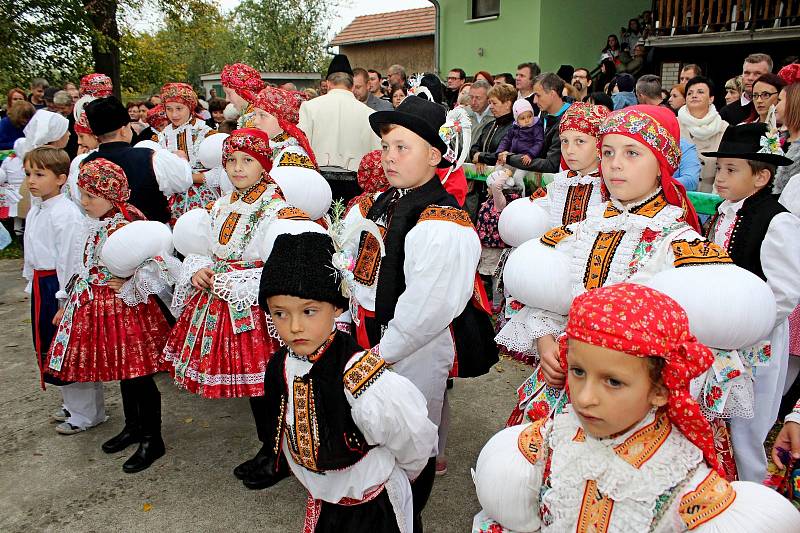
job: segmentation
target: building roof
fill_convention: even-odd
[[[343,45],[435,35],[435,7],[421,8],[362,16],[358,16],[331,41],[331,46]]]

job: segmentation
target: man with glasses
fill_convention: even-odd
[[[449,71],[447,78],[447,85],[446,96],[449,108],[453,109],[457,102],[459,92],[464,84],[466,83],[466,75],[465,70],[458,68]]]
[[[588,95],[592,82],[588,69],[581,67],[575,69],[572,78],[571,83],[578,93],[576,101],[582,101]]]
[[[752,97],[754,83],[761,75],[772,72],[773,62],[770,56],[766,54],[757,53],[748,55],[744,60],[742,77],[743,91],[739,100],[733,102],[725,106],[720,112],[721,118],[730,124],[735,125],[739,124],[748,118],[754,112],[753,95]]]

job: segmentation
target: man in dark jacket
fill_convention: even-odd
[[[754,106],[752,100],[752,92],[754,83],[761,75],[772,72],[773,62],[769,55],[760,53],[756,53],[748,55],[744,60],[742,76],[743,92],[739,100],[731,103],[722,108],[720,115],[722,119],[726,121],[732,126],[738,125],[744,121],[754,113]]]
[[[130,118],[125,107],[116,97],[111,96],[92,101],[86,105],[85,110],[90,127],[100,143],[97,151],[90,153],[81,164],[99,158],[104,158],[120,166],[126,174],[131,192],[129,202],[141,211],[147,219],[167,223],[170,219],[170,213],[167,197],[178,192],[185,192],[192,184],[192,172],[188,162],[165,150],[154,151],[148,148],[135,148],[130,145],[133,133],[129,125]]]
[[[534,159],[527,165],[523,163],[521,154],[508,157],[507,164],[518,169],[542,173],[555,173],[560,170],[561,148],[558,127],[563,114],[570,105],[563,100],[564,81],[553,73],[543,73],[536,77],[533,88],[534,100],[541,110],[540,120],[543,121],[544,133],[544,144],[540,157]]]

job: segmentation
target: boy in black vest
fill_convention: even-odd
[[[343,271],[337,271],[332,260],[335,250],[328,234],[307,232],[296,235],[278,235],[260,280],[259,305],[270,314],[285,347],[270,358],[265,375],[265,419],[270,429],[269,442],[275,443],[270,457],[265,458],[271,472],[260,480],[263,488],[292,473],[309,491],[304,531],[327,532],[411,532],[419,511],[414,509],[410,480],[416,479],[425,466],[437,439],[437,427],[428,419],[424,397],[407,379],[390,370],[378,353],[361,349],[351,336],[335,329],[335,320],[349,305],[341,290]]]
[[[748,270],[767,282],[774,294],[777,305],[775,325],[770,337],[771,357],[767,365],[757,367],[754,386],[755,403],[753,419],[732,418],[731,433],[738,474],[741,480],[760,482],[767,476],[766,459],[763,444],[776,419],[786,380],[789,361],[787,317],[800,301],[800,221],[778,202],[772,194],[772,185],[776,167],[791,164],[791,160],[785,157],[778,143],[777,132],[768,132],[765,123],[754,123],[727,128],[717,151],[702,154],[717,158],[716,189],[723,200],[709,230],[709,239],[726,249],[735,264]]]
[[[445,189],[437,175],[437,168],[449,168],[459,157],[446,141],[458,129],[455,123],[447,123],[444,108],[424,98],[412,96],[405,99],[396,110],[372,113],[369,118],[373,130],[381,136],[382,164],[391,187],[386,192],[364,196],[346,215],[345,224],[359,238],[353,239],[354,279],[351,310],[361,346],[378,348],[385,361],[414,384],[426,398],[429,418],[440,427],[440,442],[431,452],[431,461],[414,487],[416,507],[422,508],[432,487],[436,452],[444,449],[447,431],[446,382],[451,372],[458,377],[482,376],[498,359],[483,286],[475,275],[481,251],[479,239],[468,215]]]

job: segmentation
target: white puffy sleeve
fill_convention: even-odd
[[[708,521],[689,529],[697,533],[725,533],[738,532],[759,533],[795,533],[800,531],[800,514],[788,500],[773,490],[761,484],[743,481],[737,481],[730,484],[736,495],[732,503],[720,514]]]
[[[776,324],[782,323],[800,302],[800,284],[797,280],[797,276],[800,271],[800,220],[790,213],[780,213],[774,217],[770,223],[760,251],[760,257],[762,268],[766,277],[766,281],[775,296],[777,308]]]
[[[188,162],[167,150],[154,150],[152,158],[153,169],[159,188],[164,195],[168,197],[174,194],[185,192],[193,185],[192,174],[192,168]]]
[[[785,418],[785,422],[792,422],[800,424],[800,401],[798,401],[793,408],[792,412],[788,414]]]
[[[474,518],[472,533],[505,532],[539,532],[541,525],[539,514],[539,498],[548,451],[546,440],[553,422],[543,420],[532,423],[508,427],[495,434],[482,449],[472,474],[477,496],[483,509]]]
[[[388,363],[395,363],[410,355],[439,335],[464,309],[474,291],[475,275],[481,251],[479,239],[467,217],[463,222],[430,219],[421,221],[407,235],[404,246],[405,254],[404,270],[406,287],[397,302],[394,317],[388,324],[380,343],[380,353]],[[460,220],[464,212],[454,208],[442,208],[449,210]]]
[[[351,407],[352,417],[369,444],[386,447],[394,456],[398,464],[413,481],[425,466],[438,440],[438,429],[428,418],[426,401],[421,392],[406,378],[389,369],[382,357],[370,352],[360,352],[353,356],[346,366],[344,375],[345,395]]]
[[[779,197],[779,202],[796,216],[800,216],[800,178],[797,178],[800,174],[796,174],[790,178]]]
[[[63,193],[82,210],[80,191],[78,185],[78,177],[81,163],[91,152],[83,154],[79,154],[71,161],[67,181],[62,188]]]

